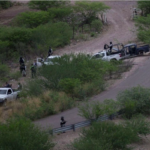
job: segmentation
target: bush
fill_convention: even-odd
[[[14,23],[15,25],[22,26],[30,28],[34,28],[42,24],[48,23],[50,21],[50,17],[48,12],[43,11],[39,11],[37,12],[25,12],[20,14],[15,18]]]
[[[150,89],[139,86],[137,86],[119,93],[117,97],[118,102],[119,100],[120,106],[124,111],[125,115],[129,117],[127,118],[131,118],[134,113],[138,113],[145,114],[145,115],[150,114]]]
[[[6,77],[8,77],[9,73],[10,70],[8,66],[4,64],[0,64],[0,75],[1,79],[2,79]]]
[[[39,1],[31,0],[28,4],[31,9],[37,9],[46,11],[50,8],[55,7],[60,7],[65,5],[69,2],[59,0],[53,1],[47,1],[43,0]]]
[[[90,103],[86,102],[82,104],[78,107],[79,109],[79,115],[87,119],[93,120],[94,119],[99,119],[97,118],[104,114],[103,107],[100,102],[92,102]]]
[[[48,134],[32,124],[30,121],[24,118],[23,119],[19,118],[15,119],[12,119],[7,122],[7,124],[0,124],[0,128],[1,132],[0,137],[0,144],[1,149],[6,150],[30,150],[28,149],[37,150],[37,149],[44,150],[48,150],[52,149],[53,145],[54,145],[51,141]]]
[[[59,22],[57,23],[50,24],[44,25],[42,25],[38,27],[34,30],[33,37],[32,37],[34,45],[36,46],[40,46],[40,44],[42,48],[43,46],[43,49],[47,49],[47,46],[48,48],[51,44],[51,47],[58,47],[63,46],[71,42],[70,41],[70,40],[72,36],[72,32],[68,24],[67,23]]]
[[[10,1],[0,1],[0,8],[5,9],[6,9],[12,6],[14,4]]]
[[[92,28],[95,32],[100,32],[102,28],[102,24],[103,25],[101,21],[99,20],[93,20],[91,24]]]
[[[111,122],[102,122],[100,123],[94,123],[88,130],[84,129],[82,133],[80,138],[74,141],[72,145],[73,146],[72,150],[74,148],[77,150],[99,150],[109,149],[110,150],[118,150],[116,149],[126,150],[130,148],[127,145],[138,140],[139,140],[137,133],[132,129],[130,128],[126,128],[121,125],[117,125]]]
[[[69,7],[62,7],[64,8],[60,7],[62,8],[51,8],[48,10],[50,18],[53,20],[54,20],[54,19],[58,21],[59,19],[59,21],[63,21],[64,20],[65,21],[67,16],[69,16],[72,12],[71,8]]]
[[[67,93],[72,94],[75,88],[79,86],[80,86],[81,83],[79,79],[72,78],[74,79],[70,78],[64,78],[66,79],[62,79],[59,81],[59,85],[62,90]]]
[[[27,83],[27,84],[24,88],[22,92],[23,92],[23,95],[34,96],[38,96],[42,94],[45,88],[43,83],[42,80],[38,79],[34,79],[36,80],[31,80],[28,82]]]
[[[132,129],[138,134],[146,136],[147,135],[150,133],[150,124],[147,120],[146,122],[146,118],[142,115],[137,115],[133,117],[130,121],[126,121],[122,123],[123,126],[128,129],[128,128]]]

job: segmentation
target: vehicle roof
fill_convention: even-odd
[[[61,56],[57,55],[52,55],[54,56],[50,56],[47,58],[59,58]]]
[[[137,45],[135,43],[131,43],[126,45],[123,47],[128,47],[133,45]]]

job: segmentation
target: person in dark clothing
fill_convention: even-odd
[[[48,56],[52,55],[53,51],[51,48],[52,47],[49,47]]]
[[[66,122],[64,119],[63,115],[61,118],[60,126],[63,127],[65,126]]]
[[[104,46],[104,50],[108,49],[109,46],[106,44]]]
[[[5,87],[10,88],[13,86],[7,82],[5,83]]]
[[[24,60],[21,56],[19,62],[21,66],[22,63],[24,63]]]
[[[113,45],[111,41],[110,43],[110,47],[109,45],[110,50],[110,54],[112,51]]]

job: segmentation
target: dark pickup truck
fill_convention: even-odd
[[[137,47],[138,46],[134,43],[130,44],[125,45],[123,49],[125,50],[123,51],[127,53],[131,55],[129,56],[142,54],[148,52],[149,52],[149,45],[147,44],[148,45],[144,45]]]

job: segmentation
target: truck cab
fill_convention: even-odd
[[[0,88],[0,103],[13,100],[16,99],[17,99],[18,95],[18,93],[21,91],[13,91],[13,89],[9,88]]]

